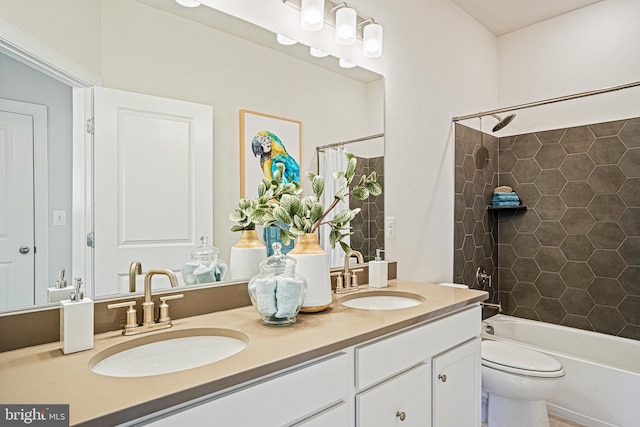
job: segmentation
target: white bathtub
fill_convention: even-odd
[[[623,338],[561,326],[503,315],[497,315],[483,321],[483,339],[491,339],[519,344],[549,354],[562,363],[566,371],[563,391],[548,402],[548,411],[561,417],[592,427],[608,426],[631,427],[640,427],[640,341]],[[487,334],[487,326],[493,326],[493,335]]]

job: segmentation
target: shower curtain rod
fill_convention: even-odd
[[[464,120],[495,114],[517,110],[543,105],[579,98],[630,88],[637,86],[640,86],[640,81],[634,82],[617,86],[584,92],[534,102],[503,108],[462,116],[452,118],[453,123]]]
[[[322,151],[326,149],[338,147],[348,144],[374,139],[381,137],[384,137],[384,133],[380,133],[380,134],[371,135],[350,140],[334,143],[316,147],[316,151]]]

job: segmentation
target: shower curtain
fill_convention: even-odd
[[[340,185],[339,181],[333,179],[333,173],[339,171],[345,171],[347,164],[347,160],[345,156],[343,147],[338,147],[319,151],[319,174],[325,177],[325,187],[321,202],[325,208],[331,204],[336,193]],[[319,232],[319,241],[324,250],[329,254],[331,266],[343,266],[345,253],[338,243],[332,250],[330,243],[329,236],[331,228],[327,226],[322,226]],[[344,201],[339,202],[335,209],[330,212],[324,220],[329,222],[336,214],[349,207],[349,198],[345,197]],[[351,243],[348,235],[343,240],[347,245]]]

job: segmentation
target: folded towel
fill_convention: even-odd
[[[494,197],[494,198],[490,200],[493,202],[519,202],[520,200],[519,198],[515,197],[497,197],[499,198]]]
[[[277,307],[277,311],[275,315],[276,318],[290,318],[295,316],[298,308],[301,304],[301,300],[304,296],[302,294],[302,288],[299,283],[285,278],[279,277],[277,281],[276,297]]]
[[[277,312],[276,303],[276,291],[277,283],[275,278],[257,278],[252,285],[255,286],[256,291],[255,294],[257,309],[260,314],[264,316],[272,316]]]
[[[509,193],[513,191],[512,187],[508,186],[499,186],[494,189],[494,192],[505,193]]]
[[[519,206],[520,204],[520,202],[516,201],[494,201],[493,203],[492,201],[492,206],[496,207],[515,206]]]
[[[518,201],[520,200],[518,196],[517,196],[515,192],[510,192],[512,193],[494,193],[492,199],[494,201]]]

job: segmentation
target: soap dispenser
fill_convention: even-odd
[[[74,289],[71,293],[70,298],[65,300],[60,301],[61,306],[60,315],[60,338],[63,344],[63,353],[67,354],[90,349],[94,347],[94,304],[92,299],[84,297],[84,293],[81,289],[82,285],[82,279],[78,277],[74,279]]]
[[[369,287],[378,288],[384,288],[388,286],[388,264],[386,260],[382,260],[381,253],[385,251],[381,249],[376,249],[376,253],[375,260],[369,262]]]
[[[53,287],[47,287],[48,303],[58,302],[65,299],[69,299],[72,292],[74,288],[68,284],[65,278],[65,269],[63,268],[59,270],[58,279]]]

